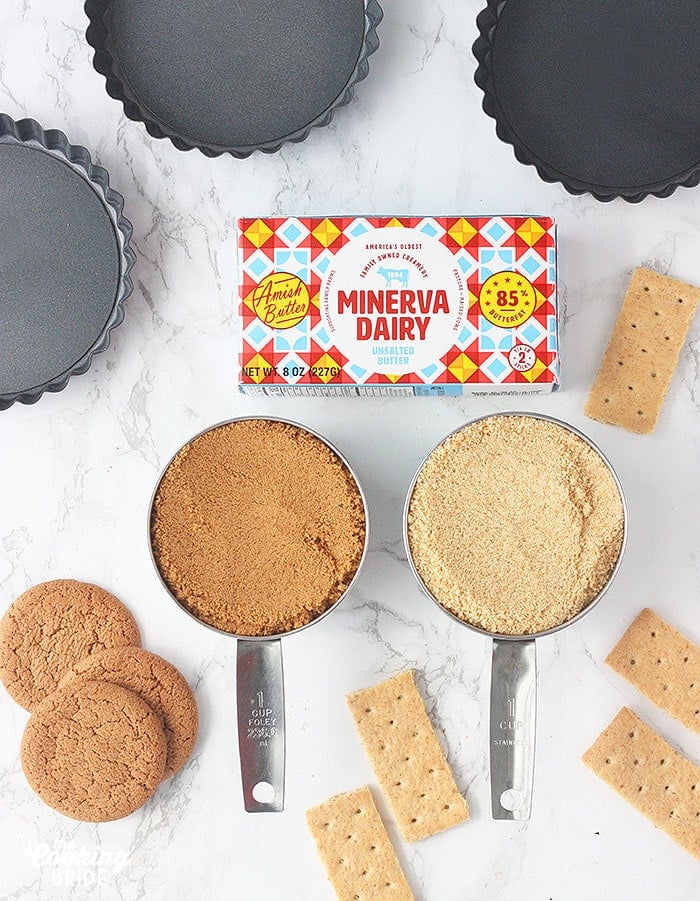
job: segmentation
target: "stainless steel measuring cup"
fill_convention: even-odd
[[[331,443],[311,429],[296,422],[276,417],[246,416],[220,422],[191,437],[170,459],[158,478],[149,506],[148,525],[148,544],[153,564],[163,586],[173,601],[194,620],[213,631],[237,639],[237,709],[238,739],[244,806],[247,812],[269,812],[284,810],[285,758],[286,743],[283,664],[281,639],[313,626],[335,609],[354,585],[365,559],[369,542],[369,522],[367,502],[357,477],[346,459]],[[163,477],[179,452],[205,433],[234,422],[245,420],[260,420],[282,423],[298,428],[323,442],[337,457],[351,476],[362,500],[365,524],[365,538],[362,554],[353,578],[342,595],[325,611],[309,623],[284,633],[261,636],[235,635],[201,620],[172,593],[158,566],[154,552],[151,527],[154,503]]]
[[[530,818],[534,773],[537,675],[535,639],[554,634],[578,621],[596,605],[605,593],[619,568],[625,548],[627,533],[627,507],[619,479],[606,457],[590,439],[574,427],[555,418],[537,413],[507,412],[488,415],[472,420],[446,436],[422,461],[412,481],[405,503],[403,521],[404,542],[410,567],[426,595],[444,612],[462,626],[492,639],[491,689],[490,694],[490,773],[492,818],[502,820],[526,820]],[[480,421],[503,416],[520,416],[548,421],[562,427],[577,436],[595,451],[608,468],[619,491],[623,512],[623,535],[619,555],[606,584],[587,606],[572,618],[553,628],[532,634],[512,635],[489,632],[459,618],[441,604],[425,585],[414,562],[408,534],[408,515],[415,486],[423,468],[436,449],[456,433]]]

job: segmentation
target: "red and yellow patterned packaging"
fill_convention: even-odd
[[[555,224],[551,218],[522,216],[355,217],[239,219],[238,229],[240,359],[239,386],[246,394],[349,395],[375,394],[452,395],[491,393],[546,393],[559,388],[556,240]]]

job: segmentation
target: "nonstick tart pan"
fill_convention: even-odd
[[[94,49],[94,67],[106,78],[108,94],[123,103],[127,117],[144,123],[151,136],[170,139],[180,151],[197,148],[210,157],[227,152],[242,159],[256,150],[275,152],[286,142],[303,141],[314,126],[328,125],[335,109],[351,101],[356,84],[368,75],[368,58],[379,47],[376,29],[383,16],[377,0],[225,0],[90,0],[84,6],[90,22],[86,38]]]
[[[490,706],[490,770],[492,817],[498,820],[526,820],[530,818],[534,776],[537,677],[536,660],[536,640],[556,633],[577,622],[595,607],[606,592],[619,569],[624,552],[627,532],[627,509],[621,485],[610,463],[590,439],[573,427],[552,417],[533,413],[512,412],[493,414],[476,419],[459,428],[445,438],[423,460],[409,488],[404,510],[403,526],[405,546],[410,567],[426,595],[459,625],[492,639],[492,652]],[[577,614],[553,627],[528,634],[506,634],[491,632],[455,615],[428,588],[416,562],[416,555],[411,546],[409,520],[412,500],[421,474],[435,452],[464,430],[476,425],[496,421],[499,417],[533,419],[557,426],[584,442],[597,456],[608,472],[619,494],[623,525],[622,539],[615,563],[598,592]],[[484,510],[470,512],[484,517]],[[488,487],[483,493],[487,503]]]
[[[123,320],[123,303],[133,289],[129,274],[136,258],[130,243],[133,228],[123,214],[123,198],[110,187],[108,172],[93,163],[85,147],[71,145],[63,133],[55,130],[44,131],[38,123],[28,118],[17,122],[0,113],[0,409],[6,409],[16,401],[33,404],[45,391],[61,391],[71,376],[87,371],[95,354],[108,348],[111,331]]]
[[[513,145],[518,161],[535,166],[544,181],[560,182],[573,194],[588,192],[603,202],[618,197],[634,202],[651,194],[666,198],[678,187],[700,184],[700,55],[696,47],[700,26],[700,4],[695,0],[636,0],[626,3],[619,0],[582,0],[570,3],[551,0],[490,0],[477,19],[480,36],[472,47],[479,65],[474,79],[484,92],[483,109],[495,120],[498,138]]]

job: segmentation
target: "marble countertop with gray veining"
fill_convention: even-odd
[[[89,147],[124,197],[139,257],[125,321],[88,373],[31,407],[15,406],[0,415],[0,612],[26,587],[48,578],[71,577],[97,582],[122,597],[139,619],[145,646],[172,660],[194,685],[201,713],[201,734],[191,762],[138,813],[110,825],[81,824],[52,812],[28,789],[17,756],[27,714],[0,690],[0,897],[14,899],[241,899],[327,901],[334,897],[304,823],[304,809],[336,793],[375,782],[344,703],[344,694],[411,666],[473,816],[468,823],[413,846],[402,844],[385,806],[381,808],[416,897],[424,901],[580,901],[602,898],[677,901],[697,897],[698,864],[594,777],[579,758],[622,705],[629,705],[694,761],[700,762],[699,738],[653,706],[605,666],[603,659],[636,613],[647,604],[700,641],[698,542],[700,522],[700,318],[693,325],[656,432],[644,438],[585,419],[582,408],[632,269],[640,263],[700,283],[700,188],[634,205],[571,196],[518,163],[481,110],[471,51],[479,0],[385,0],[380,49],[353,102],[303,143],[241,161],[180,152],[127,119],[92,68],[80,0],[5,0],[0,7],[0,110],[16,118],[30,116]],[[529,398],[247,399],[236,392],[234,222],[238,215],[346,213],[547,213],[558,220],[564,389],[557,395]],[[493,822],[490,813],[488,763],[489,640],[456,625],[422,595],[409,570],[401,540],[404,495],[419,461],[440,438],[469,418],[507,408],[548,412],[582,429],[600,445],[619,473],[629,504],[629,544],[619,575],[603,601],[577,625],[539,641],[538,739],[532,819],[526,823]],[[283,415],[313,427],[337,445],[354,465],[369,498],[373,537],[366,565],[353,591],[329,618],[284,642],[288,738],[286,810],[280,814],[244,814],[237,760],[235,709],[235,642],[197,626],[167,598],[153,570],[146,543],[146,510],[159,469],[188,437],[216,421],[249,413]]]

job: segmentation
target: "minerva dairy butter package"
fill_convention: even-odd
[[[556,243],[555,224],[551,218],[522,216],[440,216],[436,217],[356,217],[239,219],[238,228],[240,360],[239,383],[243,393],[325,395],[396,394],[435,395],[545,393],[559,386]]]

